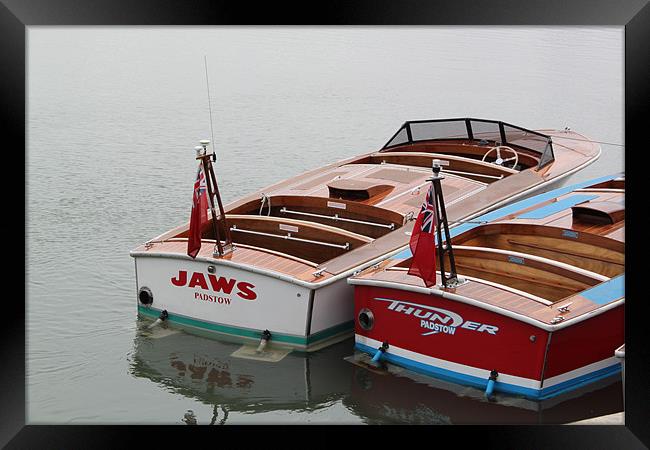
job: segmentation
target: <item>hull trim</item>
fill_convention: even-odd
[[[280,333],[272,330],[272,341],[301,349],[305,349],[312,345],[319,344],[323,341],[333,338],[337,335],[343,334],[352,333],[354,322],[348,321],[320,331],[308,336],[300,336]],[[247,339],[258,341],[261,335],[259,331],[201,320],[186,316],[173,313],[169,313],[167,321],[171,323],[200,329],[202,330],[225,334]],[[138,305],[138,314],[151,318],[158,318],[161,311],[154,308],[149,308]]]
[[[621,373],[621,364],[617,363],[546,388],[538,389],[497,381],[494,388],[496,391],[508,394],[516,395],[535,400],[544,400],[579,388],[594,382]],[[483,390],[487,387],[488,377],[482,378],[464,373],[441,368],[388,352],[382,356],[386,361],[426,375],[460,384],[467,385]],[[356,341],[355,348],[360,351],[371,355],[375,353],[376,349]]]

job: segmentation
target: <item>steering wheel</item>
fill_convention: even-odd
[[[513,169],[517,166],[518,162],[518,155],[516,151],[510,147],[501,145],[493,147],[485,153],[482,159],[484,163],[486,159],[489,154],[490,154],[495,150],[497,158],[493,163],[500,166],[509,168]],[[507,158],[503,159],[501,155],[501,150],[504,150],[514,155],[514,156]],[[510,167],[505,166],[503,163],[514,160],[514,164]]]

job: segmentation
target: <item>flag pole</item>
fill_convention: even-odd
[[[434,159],[432,162],[432,167],[433,175],[431,180],[433,187],[435,201],[436,215],[436,227],[438,254],[441,276],[442,286],[446,288],[449,287],[455,287],[459,285],[456,269],[448,223],[441,184],[444,177],[440,175],[441,165],[448,165],[448,162]],[[450,266],[449,277],[446,276],[444,261],[444,253],[448,254]],[[442,235],[444,230],[446,245],[443,246]]]
[[[230,229],[227,223],[225,212],[222,202],[215,173],[214,174],[213,165],[209,158],[207,160],[207,164],[209,168],[213,186],[219,209],[220,214],[219,216],[224,228],[225,238],[224,252],[227,253],[232,250],[232,241]],[[217,158],[214,157],[216,154],[213,149],[213,161]]]
[[[214,252],[213,256],[221,256],[224,252],[221,243],[220,235],[217,224],[217,217],[215,209],[213,188],[212,183],[212,179],[210,175],[211,171],[211,166],[209,166],[209,160],[211,155],[207,153],[206,148],[209,141],[201,140],[201,146],[195,147],[197,154],[196,159],[201,161],[206,179],[206,184],[209,202],[212,218],[212,227],[216,242],[217,252]]]

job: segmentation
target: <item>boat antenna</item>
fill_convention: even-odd
[[[206,182],[212,215],[213,230],[216,240],[213,256],[221,256],[232,251],[233,249],[231,234],[228,225],[212,163],[210,161],[211,156],[212,162],[216,162],[216,154],[213,127],[210,92],[207,62],[207,56],[204,54],[204,62],[210,121],[210,126],[213,149],[210,155],[207,150],[210,141],[206,140],[200,141],[201,147],[196,147],[197,153],[196,159],[201,160],[203,165],[206,176]],[[224,228],[225,236],[225,245],[221,244],[217,219]],[[217,201],[219,210],[219,215],[216,214],[214,202],[215,196]]]
[[[207,61],[207,57],[208,56],[204,55],[204,63],[206,79],[206,84],[208,100],[209,112],[210,123],[211,135],[213,147],[215,143],[213,129],[213,121],[211,108],[211,104],[210,91],[208,73]],[[213,152],[212,158],[216,163],[216,152]]]

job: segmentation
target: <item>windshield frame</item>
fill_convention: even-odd
[[[537,169],[541,169],[555,160],[554,156],[552,140],[551,136],[547,135],[515,125],[505,122],[486,119],[468,118],[452,118],[448,119],[439,119],[408,121],[403,124],[390,138],[380,151],[382,151],[399,146],[422,142],[445,140],[468,140],[480,142],[486,140],[475,138],[474,134],[475,128],[472,124],[495,124],[498,128],[498,133],[500,140],[491,140],[496,145],[512,145],[535,153],[540,156],[540,160]],[[463,135],[443,136],[431,136],[430,138],[418,139],[413,138],[412,124],[418,124],[453,123],[455,122],[464,122],[464,131]],[[524,133],[524,135],[532,135],[541,138],[546,144],[542,150],[529,147],[508,139],[507,127]],[[400,134],[406,134],[395,143],[393,143]]]

